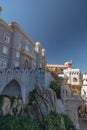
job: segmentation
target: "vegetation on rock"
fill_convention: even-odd
[[[45,116],[43,121],[44,125],[44,130],[66,130],[65,127],[64,123],[62,123],[61,119],[62,121],[62,117],[56,113],[55,112],[51,112],[50,115]]]
[[[62,115],[64,119],[66,130],[70,130],[71,127],[71,130],[75,130],[75,128],[72,121],[69,119],[67,115]]]
[[[71,120],[66,116],[62,116],[57,113],[53,112],[52,112],[48,115],[43,117],[43,121],[41,125],[40,122],[37,120],[32,120],[32,119],[21,116],[14,116],[8,115],[4,117],[1,117],[0,120],[0,130],[72,130],[70,129],[74,130],[75,130],[75,129]]]
[[[24,107],[22,107],[22,99],[15,97],[7,97],[11,100],[9,100],[8,104],[9,106],[9,102],[11,107],[7,109],[7,113],[5,110],[7,116],[5,116],[1,115],[0,120],[0,130],[72,130],[70,129],[75,130],[75,129],[71,120],[65,115],[59,115],[59,114],[55,112],[51,112],[56,110],[55,107],[55,103],[58,97],[59,99],[60,97],[60,87],[57,83],[53,81],[50,86],[51,89],[43,89],[39,87],[36,87],[33,91],[29,93],[29,100],[28,104]],[[3,100],[5,96],[0,96],[0,108],[2,111],[2,107],[5,103],[5,101],[3,105]],[[23,115],[27,116],[25,117],[21,116]],[[55,98],[55,97],[57,94],[57,98]],[[7,115],[7,114],[11,114],[12,115]],[[33,120],[33,119],[37,119],[38,120]],[[8,107],[6,105],[6,107],[4,109]],[[56,95],[55,96],[55,91],[56,93]],[[30,116],[31,118],[31,119],[29,118]],[[25,109],[26,107],[27,109]],[[26,110],[26,112],[24,111]],[[6,101],[6,98],[5,99]],[[28,115],[25,115],[26,114]]]
[[[61,85],[54,81],[52,81],[50,85],[50,88],[56,92],[56,94],[57,98],[61,98],[61,94],[60,89]]]
[[[51,112],[50,114],[44,117],[43,122],[44,130],[75,130],[75,128],[72,121],[71,121],[67,115],[59,115],[59,114],[55,112]]]
[[[35,101],[35,93],[37,93],[36,90],[36,88],[34,89],[29,93],[28,100],[29,101],[28,105],[32,105],[33,101]]]

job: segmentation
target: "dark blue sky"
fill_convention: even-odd
[[[12,23],[10,22],[15,21],[19,23],[22,27],[30,36],[34,41],[40,41],[43,47],[46,49],[47,53],[47,59],[48,63],[53,64],[64,64],[64,62],[71,60],[73,61],[73,67],[80,68],[82,72],[87,72],[87,0],[0,0],[0,5],[2,6],[3,10],[1,16],[1,18],[5,20],[8,23]]]

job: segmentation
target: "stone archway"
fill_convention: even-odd
[[[14,96],[18,97],[18,96],[22,97],[21,87],[19,83],[14,79],[12,80],[6,85],[1,94],[2,95],[6,95],[11,97]]]

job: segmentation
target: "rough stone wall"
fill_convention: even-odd
[[[12,68],[17,67],[15,65],[17,62],[19,67],[20,65],[20,68],[25,69],[25,62],[27,59],[28,63],[28,67],[27,68],[31,67],[31,62],[32,58],[24,54],[25,51],[26,53],[27,51],[28,55],[32,55],[33,57],[34,46],[23,34],[17,27],[14,27],[12,41],[11,48],[10,52],[11,50],[11,55],[10,68]],[[20,56],[17,56],[17,54],[18,52]],[[29,48],[29,50],[30,51],[26,50],[26,46],[28,50]]]
[[[78,112],[77,111],[79,106],[84,104],[84,101],[81,99],[83,98],[77,97],[68,98],[70,97],[63,99],[64,104],[66,113],[73,122],[77,130],[81,129],[80,128],[79,122],[78,119]]]
[[[44,70],[29,70],[31,71],[25,70],[27,71],[21,70],[23,71],[18,70],[12,71],[14,70],[9,70],[1,72],[0,73],[0,94],[1,94],[3,90],[4,90],[8,83],[9,83],[13,80],[16,80],[20,86],[21,90],[22,96],[24,103],[27,103],[27,99],[29,92],[33,90],[34,89],[36,84],[38,84],[42,87],[45,88],[49,87],[50,82],[53,80],[53,79],[50,73]]]
[[[80,124],[78,117],[78,110],[79,106],[84,106],[86,103],[85,97],[84,99],[81,97],[80,96],[71,94],[71,92],[70,85],[66,84],[62,84],[61,89],[61,97],[63,101],[65,109],[65,112],[73,122],[77,130],[82,130],[81,127],[85,128],[83,126],[83,125],[82,123],[80,127],[80,125],[79,122]]]
[[[9,29],[8,29],[7,25],[4,21],[0,19],[0,69],[3,68],[1,69],[9,67],[10,53],[10,49],[11,41],[12,31]],[[6,42],[6,36],[8,36],[9,40],[10,41]],[[6,48],[6,52],[3,52],[4,46]]]

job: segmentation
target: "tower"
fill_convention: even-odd
[[[66,78],[66,87],[68,84],[70,91],[71,89],[71,95],[76,95],[80,96],[81,95],[81,91],[82,79],[80,69],[73,69],[69,68],[69,69],[64,70],[64,74]]]

